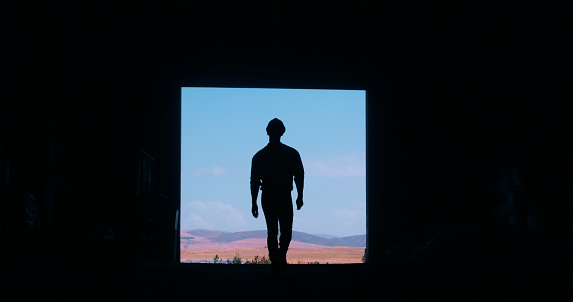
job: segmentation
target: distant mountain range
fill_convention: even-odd
[[[266,242],[267,234],[266,230],[235,232],[228,232],[200,229],[190,230],[181,231],[181,247],[184,249],[203,249],[226,248],[256,248],[266,246]],[[314,235],[303,232],[293,231],[293,237],[290,247],[332,247],[336,246],[355,247],[366,247],[366,235],[361,235],[342,237],[338,237],[330,235]]]

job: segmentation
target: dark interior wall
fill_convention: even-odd
[[[258,87],[329,88],[368,89],[368,258],[374,263],[387,248],[406,237],[427,236],[444,225],[459,226],[491,220],[499,198],[497,186],[504,167],[520,166],[528,177],[527,202],[546,205],[538,227],[554,234],[570,229],[568,195],[562,185],[571,162],[561,138],[566,123],[556,102],[544,95],[542,103],[529,101],[540,96],[545,86],[527,42],[540,36],[527,19],[524,7],[508,5],[493,7],[443,3],[355,2],[340,5],[318,2],[267,2],[253,5],[183,1],[166,3],[133,3],[108,6],[85,3],[59,5],[36,2],[30,5],[30,45],[28,102],[12,104],[1,132],[2,161],[10,164],[10,185],[3,185],[4,207],[17,214],[31,203],[21,196],[25,190],[34,196],[38,209],[37,230],[30,234],[30,227],[11,214],[2,214],[1,229],[6,234],[15,230],[43,238],[60,237],[59,245],[95,245],[111,258],[125,260],[140,257],[169,260],[177,251],[173,227],[179,203],[180,102],[178,91],[180,85]],[[160,239],[142,242],[141,201],[136,198],[137,153],[140,147],[155,159],[155,191],[163,196],[152,227]],[[53,253],[67,255],[64,247]],[[142,246],[151,251],[140,256]]]

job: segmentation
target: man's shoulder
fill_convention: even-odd
[[[266,146],[264,147],[258,151],[257,151],[253,157],[253,159],[262,157],[263,156],[265,155],[263,154],[267,152],[267,146]]]
[[[299,153],[296,149],[285,144],[282,144],[283,148],[288,152],[292,154],[294,154],[298,155]]]
[[[278,148],[279,152],[288,154],[294,156],[300,156],[298,151],[294,148],[287,145],[281,143],[280,147]],[[253,156],[253,160],[264,157],[271,152],[275,152],[277,151],[272,151],[270,147],[268,145],[263,148],[254,154],[256,155]],[[272,150],[276,150],[278,149],[274,149]]]

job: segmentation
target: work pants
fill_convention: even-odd
[[[286,259],[286,254],[292,237],[293,209],[292,200],[290,191],[282,192],[267,191],[263,190],[261,200],[267,226],[267,244],[269,252],[269,257],[271,261],[276,261],[280,259]],[[280,248],[277,240],[279,229],[280,224]]]

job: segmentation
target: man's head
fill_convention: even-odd
[[[274,118],[269,122],[267,127],[266,128],[267,134],[272,137],[280,137],[285,133],[286,129],[282,121],[276,118]]]

